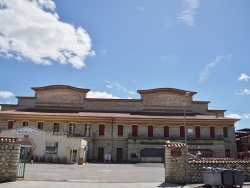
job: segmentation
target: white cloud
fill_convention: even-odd
[[[178,17],[179,20],[188,25],[194,25],[194,19],[196,12],[196,10],[199,6],[199,0],[183,0],[183,1],[182,5],[184,9],[180,14]]]
[[[243,73],[244,74],[240,74],[242,75],[237,79],[239,80],[243,80],[248,81],[250,78],[249,76]]]
[[[242,118],[246,119],[250,119],[250,114],[244,114],[243,113]]]
[[[58,62],[62,64],[70,63],[75,68],[79,69],[85,66],[84,60],[88,56],[94,55],[94,53],[91,49],[91,39],[85,30],[80,27],[76,28],[72,25],[59,20],[59,17],[55,11],[55,3],[51,0],[31,0],[33,1],[25,0],[0,0],[0,25],[1,23],[0,32],[0,55],[6,58],[14,58],[18,60],[29,60],[37,64],[50,65],[54,62]]]
[[[87,98],[102,98],[115,99],[119,99],[119,97],[114,96],[111,94],[109,94],[105,92],[98,92],[100,91],[95,92],[89,91],[87,94]]]
[[[104,49],[99,51],[101,54],[106,54],[107,52],[108,51]]]
[[[235,93],[238,95],[250,95],[250,90],[249,89],[246,89],[242,90],[238,92]]]
[[[121,85],[123,84],[113,82],[106,80],[107,84],[106,83],[106,87],[110,89],[113,88],[118,89],[116,90],[121,90],[127,93],[131,94],[135,94],[136,93],[132,91],[128,91],[126,88],[126,86]]]
[[[135,94],[135,92],[131,91],[127,92],[130,94]]]
[[[220,55],[215,58],[211,63],[207,64],[205,68],[199,73],[199,81],[203,81],[207,79],[208,75],[212,72],[219,62],[220,62],[224,59],[226,59],[228,62],[231,58],[231,54],[227,54],[229,55],[223,56]]]
[[[0,98],[9,98],[14,96],[15,95],[11,92],[5,91],[0,91]]]
[[[231,114],[225,116],[229,118],[242,119],[250,119],[250,114],[245,113],[241,115],[237,114]]]
[[[230,118],[241,119],[242,117],[242,116],[238,114],[231,114],[224,116]]]

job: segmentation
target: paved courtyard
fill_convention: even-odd
[[[36,163],[34,164],[26,164],[25,178],[23,181],[9,182],[4,183],[0,184],[0,188],[25,188],[29,187],[42,188],[46,187],[47,188],[118,188],[165,188],[169,187],[182,188],[203,188],[204,184],[189,184],[184,186],[175,184],[167,183],[164,182],[164,168],[163,164],[155,163],[123,164],[95,164],[93,163],[82,165],[73,164],[75,165],[49,164],[42,164]],[[250,188],[249,181],[243,186],[246,188]]]
[[[83,165],[79,165],[75,164],[71,165],[55,164],[45,164],[35,163],[33,164],[26,164],[25,176],[25,180],[29,180],[38,181],[40,180],[45,181],[64,181],[83,182],[87,182],[91,183],[95,182],[102,183],[108,182],[113,183],[134,183],[141,182],[139,183],[158,182],[164,182],[165,178],[164,169],[164,165],[161,163],[149,163],[127,164],[99,164],[91,163]]]

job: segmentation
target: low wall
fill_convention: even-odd
[[[199,160],[189,161],[188,168],[188,182],[191,183],[199,183],[203,182],[203,179],[201,171],[202,167],[225,168],[232,168],[245,171],[244,172],[243,174],[244,176],[244,181],[250,181],[250,161],[238,160],[234,161],[222,160],[220,159],[216,160],[202,159],[204,160]]]
[[[20,152],[20,145],[21,143],[19,139],[18,138],[6,137],[0,137],[0,182],[15,181],[16,181],[17,175],[17,171],[18,163]]]
[[[189,160],[187,164],[188,170],[187,183],[202,183],[203,179],[201,171],[202,167],[225,168],[233,168],[239,170],[244,170],[243,176],[244,174],[244,181],[250,181],[250,160],[236,160],[228,158],[206,158],[200,159],[196,157],[189,154]],[[185,154],[186,148],[185,144],[176,142],[168,142],[165,146],[165,182],[179,184],[186,183],[186,175],[185,171],[186,167],[186,158]]]

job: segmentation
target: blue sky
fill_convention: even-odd
[[[237,122],[236,129],[246,128],[250,126],[250,83],[250,10],[250,1],[246,0],[145,0],[129,0],[125,1],[109,0],[77,0],[71,1],[51,0],[0,0],[0,68],[1,72],[0,91],[0,103],[17,103],[15,96],[34,96],[34,92],[30,87],[39,87],[59,84],[91,89],[88,97],[123,98],[139,99],[138,90],[161,88],[174,88],[198,92],[193,99],[199,101],[210,101],[209,109],[225,109],[228,117],[242,118]]]

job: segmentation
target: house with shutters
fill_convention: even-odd
[[[225,110],[220,110],[208,109],[209,101],[196,101],[192,99],[196,92],[172,88],[160,88],[136,91],[140,94],[140,99],[119,99],[87,98],[86,95],[91,90],[64,85],[52,85],[43,87],[35,87],[31,88],[35,92],[34,96],[17,96],[18,104],[1,104],[0,119],[0,136],[13,135],[23,140],[23,147],[29,147],[31,155],[39,157],[53,156],[66,157],[68,162],[89,161],[126,163],[124,162],[163,162],[164,158],[164,146],[166,141],[183,142],[186,134],[189,153],[222,152],[237,152],[235,136],[235,123],[239,119],[228,118],[224,116]]]

